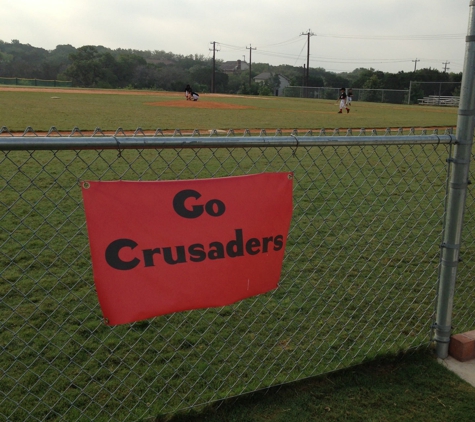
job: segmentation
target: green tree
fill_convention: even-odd
[[[34,47],[28,44],[22,44],[17,40],[12,40],[12,43],[4,43],[0,46],[0,50],[8,56],[8,60],[2,63],[2,76],[11,77],[30,78],[32,79],[41,77],[41,63],[48,55],[48,51],[44,49]]]
[[[41,74],[39,77],[43,79],[48,79],[50,80],[59,79],[61,74],[65,71],[70,64],[69,55],[76,52],[76,48],[70,45],[58,45],[54,50],[50,51],[46,58],[41,62]]]
[[[310,68],[309,71],[309,77],[308,86],[313,87],[323,87],[324,85],[324,79],[325,71],[321,68]]]
[[[70,54],[71,65],[67,69],[65,72],[66,75],[72,78],[74,85],[85,87],[95,87],[103,74],[102,69],[101,56],[96,47],[90,45],[81,47],[74,53]]]
[[[118,87],[125,87],[131,84],[134,79],[137,68],[148,65],[146,59],[136,54],[119,54],[117,62]]]
[[[215,76],[215,82],[216,92],[221,93],[222,93],[226,92],[229,79],[229,76],[225,73],[221,71],[216,71]]]
[[[163,89],[159,83],[160,79],[159,74],[161,69],[157,66],[152,64],[148,64],[144,66],[138,66],[135,70],[134,76],[132,82],[133,86],[138,89]]]
[[[421,85],[416,82],[412,83],[411,87],[410,96],[410,104],[418,104],[418,99],[420,99],[424,97],[424,91],[421,87]],[[406,94],[405,102],[407,102],[407,96]]]
[[[97,82],[97,87],[104,88],[115,88],[119,87],[119,65],[115,58],[113,57],[111,53],[105,53],[100,56],[99,62],[102,70],[100,78]]]
[[[356,69],[352,72],[350,77],[351,81],[349,85],[354,88],[363,88],[363,87],[367,80],[368,80],[374,75],[375,71],[373,68],[360,68]]]
[[[269,96],[273,95],[273,92],[271,88],[268,84],[264,83],[261,83],[259,87],[259,92],[258,90],[259,95],[264,96]]]
[[[188,74],[185,70],[177,68],[172,65],[168,65],[161,68],[158,73],[158,81],[157,86],[164,90],[169,91],[180,91],[184,92],[184,88],[188,82],[189,78]]]
[[[195,90],[199,90],[198,86],[202,86],[201,90],[203,90],[203,87],[209,92],[211,88],[211,84],[212,68],[210,65],[199,64],[195,64],[194,66],[189,69],[190,84]]]
[[[361,99],[365,101],[377,102],[381,100],[381,94],[379,90],[382,88],[382,84],[380,79],[379,79],[377,74],[373,74],[364,84],[363,87],[366,91],[365,90],[363,94]]]
[[[246,95],[249,94],[249,71],[245,71],[240,73],[233,73],[228,75],[228,79],[227,88],[225,92],[230,93],[237,93]]]
[[[332,72],[326,72],[324,76],[323,75],[324,82],[324,86],[327,87],[339,88],[344,87],[348,87],[349,85],[349,81],[348,79],[337,74]]]

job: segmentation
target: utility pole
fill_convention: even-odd
[[[249,86],[251,89],[251,72],[252,54],[252,50],[256,50],[256,48],[252,48],[252,46],[250,43],[250,48],[247,47],[245,48],[250,50],[249,57]]]
[[[416,58],[417,59],[411,61],[415,63],[414,68],[414,73],[416,70],[416,66],[418,61],[420,61],[420,60]]]
[[[442,63],[444,66],[444,73],[448,72],[446,71],[449,70],[451,69],[446,66],[451,63],[447,61]]]
[[[212,70],[211,87],[211,93],[215,93],[215,58],[216,46],[216,42],[214,41],[209,43],[213,45],[213,50],[212,48],[213,54],[213,63]]]
[[[310,37],[315,35],[316,34],[312,33],[310,29],[309,29],[307,33],[302,33],[299,35],[307,35],[307,64],[306,69],[305,86],[308,86],[309,80],[309,66],[310,46]]]

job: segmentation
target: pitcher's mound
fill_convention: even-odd
[[[219,102],[203,101],[199,101],[175,100],[172,101],[148,102],[144,104],[151,106],[166,107],[178,107],[182,108],[187,107],[193,108],[210,109],[234,109],[232,110],[241,109],[251,109],[255,107],[232,104],[228,104]]]

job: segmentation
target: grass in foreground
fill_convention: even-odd
[[[156,422],[283,422],[328,421],[444,421],[472,422],[475,411],[475,389],[456,375],[437,362],[431,351],[426,348],[417,351],[394,357],[383,357],[373,362],[322,376],[219,403],[202,411],[156,419]]]

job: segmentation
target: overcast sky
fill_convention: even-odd
[[[0,27],[0,39],[6,42],[16,39],[23,43],[50,50],[61,44],[69,44],[77,48],[86,45],[101,45],[114,49],[160,50],[184,55],[195,54],[212,57],[212,42],[216,42],[216,58],[224,61],[242,59],[248,61],[252,46],[252,63],[288,64],[294,66],[302,66],[307,63],[307,33],[311,32],[310,43],[310,67],[321,67],[334,72],[350,71],[359,67],[372,68],[386,72],[409,71],[428,67],[456,72],[462,72],[469,12],[469,0],[239,0],[0,0],[2,19]]]

